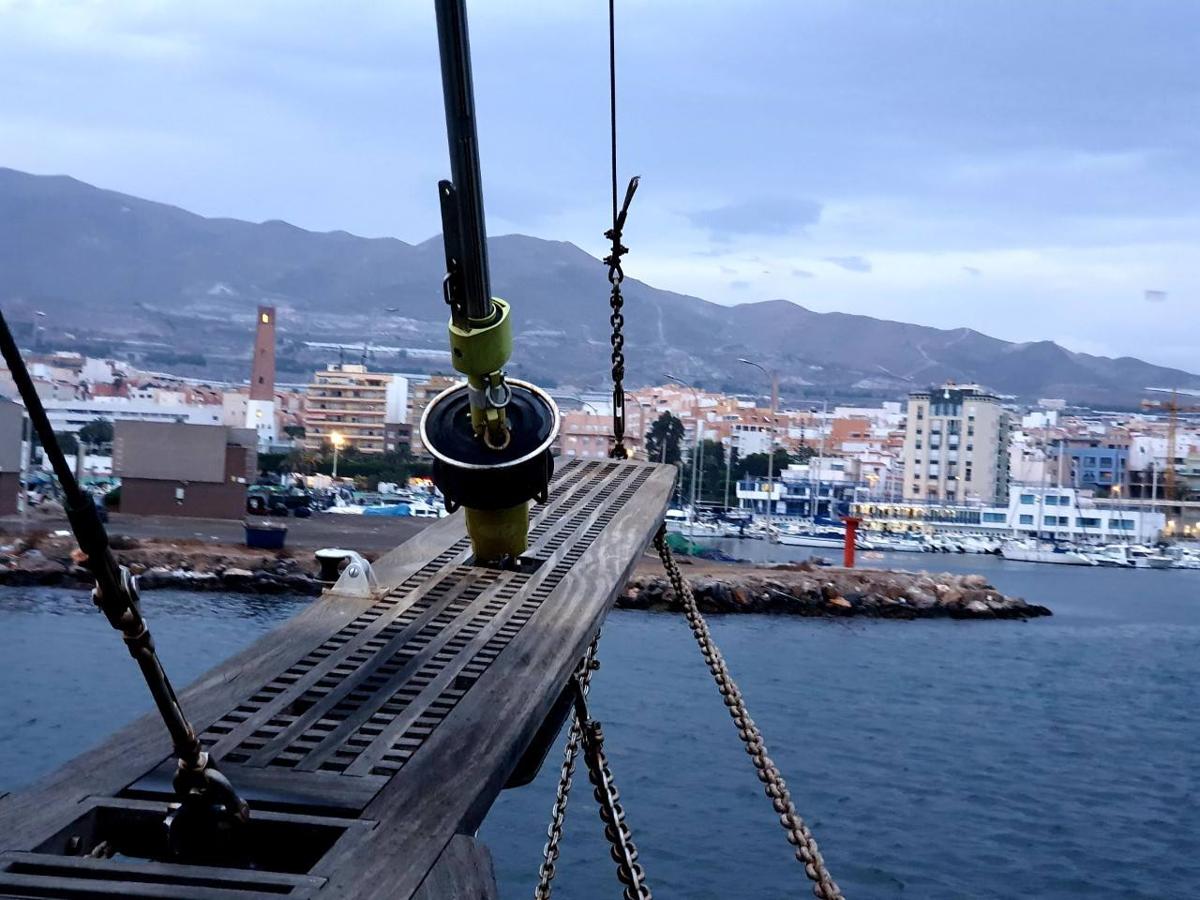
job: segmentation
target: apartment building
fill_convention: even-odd
[[[400,375],[370,372],[361,364],[331,364],[323,371],[316,372],[305,390],[304,419],[306,449],[319,450],[330,441],[333,434],[339,434],[344,441],[344,445],[365,452],[381,453],[386,450],[387,424],[407,421],[408,380]]]
[[[977,385],[946,385],[910,394],[903,451],[904,500],[952,502],[970,499],[1006,505],[1008,496],[1008,466],[1009,418],[998,397]]]
[[[411,427],[411,451],[414,456],[429,457],[420,438],[420,422],[425,410],[432,399],[450,387],[463,382],[462,378],[435,374],[430,376],[426,381],[413,384],[410,389],[410,410],[407,420]]]

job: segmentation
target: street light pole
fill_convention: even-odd
[[[769,428],[767,502],[766,529],[769,538],[771,532],[773,499],[773,464],[775,444],[775,429],[776,407],[778,392],[777,376],[773,376],[765,367],[753,361],[740,357],[738,361],[758,369],[771,381],[771,400]]]
[[[687,388],[692,392],[694,401],[693,414],[695,422],[695,435],[692,456],[691,499],[691,517],[694,523],[697,512],[697,487],[698,465],[699,437],[700,433],[698,392],[694,386],[683,380],[668,373],[664,373],[664,377]]]
[[[730,441],[730,447],[726,449],[727,472],[726,473],[724,499],[724,506],[727,511],[729,508],[729,493],[731,476],[732,454],[732,435]]]

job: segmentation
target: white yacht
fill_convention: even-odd
[[[1001,544],[1000,553],[1005,559],[1017,561],[1054,564],[1094,566],[1098,563],[1087,555],[1077,550],[1061,548],[1051,544],[1030,540],[1009,540]]]
[[[1096,549],[1087,553],[1098,565],[1142,569],[1166,569],[1175,567],[1176,560],[1154,548],[1127,544],[1111,544]]]

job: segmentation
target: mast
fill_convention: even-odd
[[[494,313],[490,283],[473,84],[465,0],[438,0],[435,5],[452,180],[439,182],[447,270],[446,299],[451,307],[453,323],[460,328],[469,328],[471,320],[481,322],[490,320]]]

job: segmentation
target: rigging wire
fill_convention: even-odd
[[[625,445],[625,395],[623,383],[625,373],[623,296],[620,289],[624,276],[620,258],[629,251],[622,243],[622,233],[630,205],[640,181],[638,175],[630,179],[622,205],[618,207],[619,190],[618,185],[617,102],[615,9],[615,0],[609,0],[609,78],[610,100],[611,174],[612,225],[605,235],[611,242],[611,252],[603,261],[609,267],[608,278],[610,283],[611,369],[613,384],[613,445],[609,456],[616,459],[629,459],[629,452]]]

